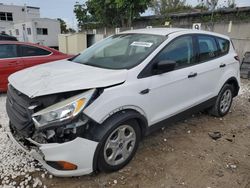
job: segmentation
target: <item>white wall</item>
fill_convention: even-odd
[[[6,28],[9,28],[13,26],[13,22],[10,22],[0,21],[0,33],[6,30]]]
[[[64,53],[75,55],[81,52],[87,48],[87,35],[83,33],[78,33],[74,34],[61,34],[58,36],[59,40],[59,51],[63,52]]]
[[[58,46],[58,36],[61,32],[60,28],[60,24],[59,21],[52,19],[42,18],[38,18],[40,19],[33,19],[33,23],[34,25],[33,29],[34,31],[32,32],[36,34],[35,36],[34,34],[34,39],[38,44],[38,42],[43,45],[50,46]],[[36,33],[36,28],[47,28],[48,30],[48,35],[37,35]]]
[[[27,28],[31,28],[31,30],[33,26],[32,25],[32,20],[31,22],[27,22],[15,24],[11,27],[10,28],[6,28],[6,32],[7,34],[15,36],[19,41],[26,42],[30,42],[35,43],[34,39],[34,35],[35,33],[31,31],[31,35],[28,35],[27,30]],[[19,33],[19,35],[16,34],[16,29],[18,29]]]
[[[58,36],[60,33],[60,25],[59,21],[53,19],[41,18],[36,18],[38,19],[34,19],[30,20],[32,21],[15,24],[11,27],[5,30],[7,34],[11,34],[17,38],[19,41],[35,43],[38,43],[42,45],[49,46],[58,46]],[[48,35],[38,35],[37,32],[37,28],[47,28],[48,32]],[[27,28],[31,28],[31,34],[29,34],[28,35]],[[17,28],[19,32],[19,35],[17,35],[16,30]],[[11,33],[10,32],[11,29]]]
[[[7,12],[12,13],[13,19],[13,21],[0,21],[0,32],[5,31],[6,28],[10,28],[14,23],[25,22],[34,18],[39,18],[40,16],[40,9],[35,7],[23,6],[10,5],[6,5],[0,4],[0,12]]]
[[[28,5],[27,7],[25,6],[8,5],[4,5],[0,4],[0,12],[8,12],[13,13],[13,22],[15,23],[20,22],[27,21],[33,18],[39,18],[40,16],[40,9],[35,7],[32,8],[31,6],[30,9]]]

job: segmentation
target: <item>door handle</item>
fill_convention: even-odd
[[[218,67],[222,68],[226,66],[226,64],[222,64]]]
[[[147,88],[147,89],[141,91],[140,94],[144,95],[145,94],[149,93],[150,89]]]
[[[196,77],[197,75],[197,73],[190,73],[188,76],[188,78]]]

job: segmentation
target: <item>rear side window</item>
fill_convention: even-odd
[[[3,44],[1,45],[0,46],[0,58],[13,58],[17,57],[17,46],[12,44]]]
[[[211,36],[207,36],[205,35],[203,36],[199,36],[197,37],[198,41],[199,51],[199,58],[201,62],[206,61],[213,59],[217,56],[218,52],[218,50],[215,38]]]
[[[229,50],[230,42],[228,40],[220,38],[217,38],[218,43],[219,47],[219,55],[223,55],[227,54]]]
[[[34,56],[40,56],[49,55],[51,52],[37,47],[24,45],[21,45],[20,48],[21,52],[21,56],[23,57]]]

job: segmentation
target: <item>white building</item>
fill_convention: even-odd
[[[24,6],[8,5],[0,4],[0,32],[5,32],[5,33],[16,37],[20,41],[28,42],[37,43],[48,46],[52,46],[54,47],[58,46],[58,36],[60,33],[60,23],[56,19],[40,18],[40,8],[36,7]]]

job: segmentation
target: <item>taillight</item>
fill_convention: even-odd
[[[237,55],[233,57],[236,59],[234,60],[238,60],[236,61],[240,62],[240,59],[238,55]]]

